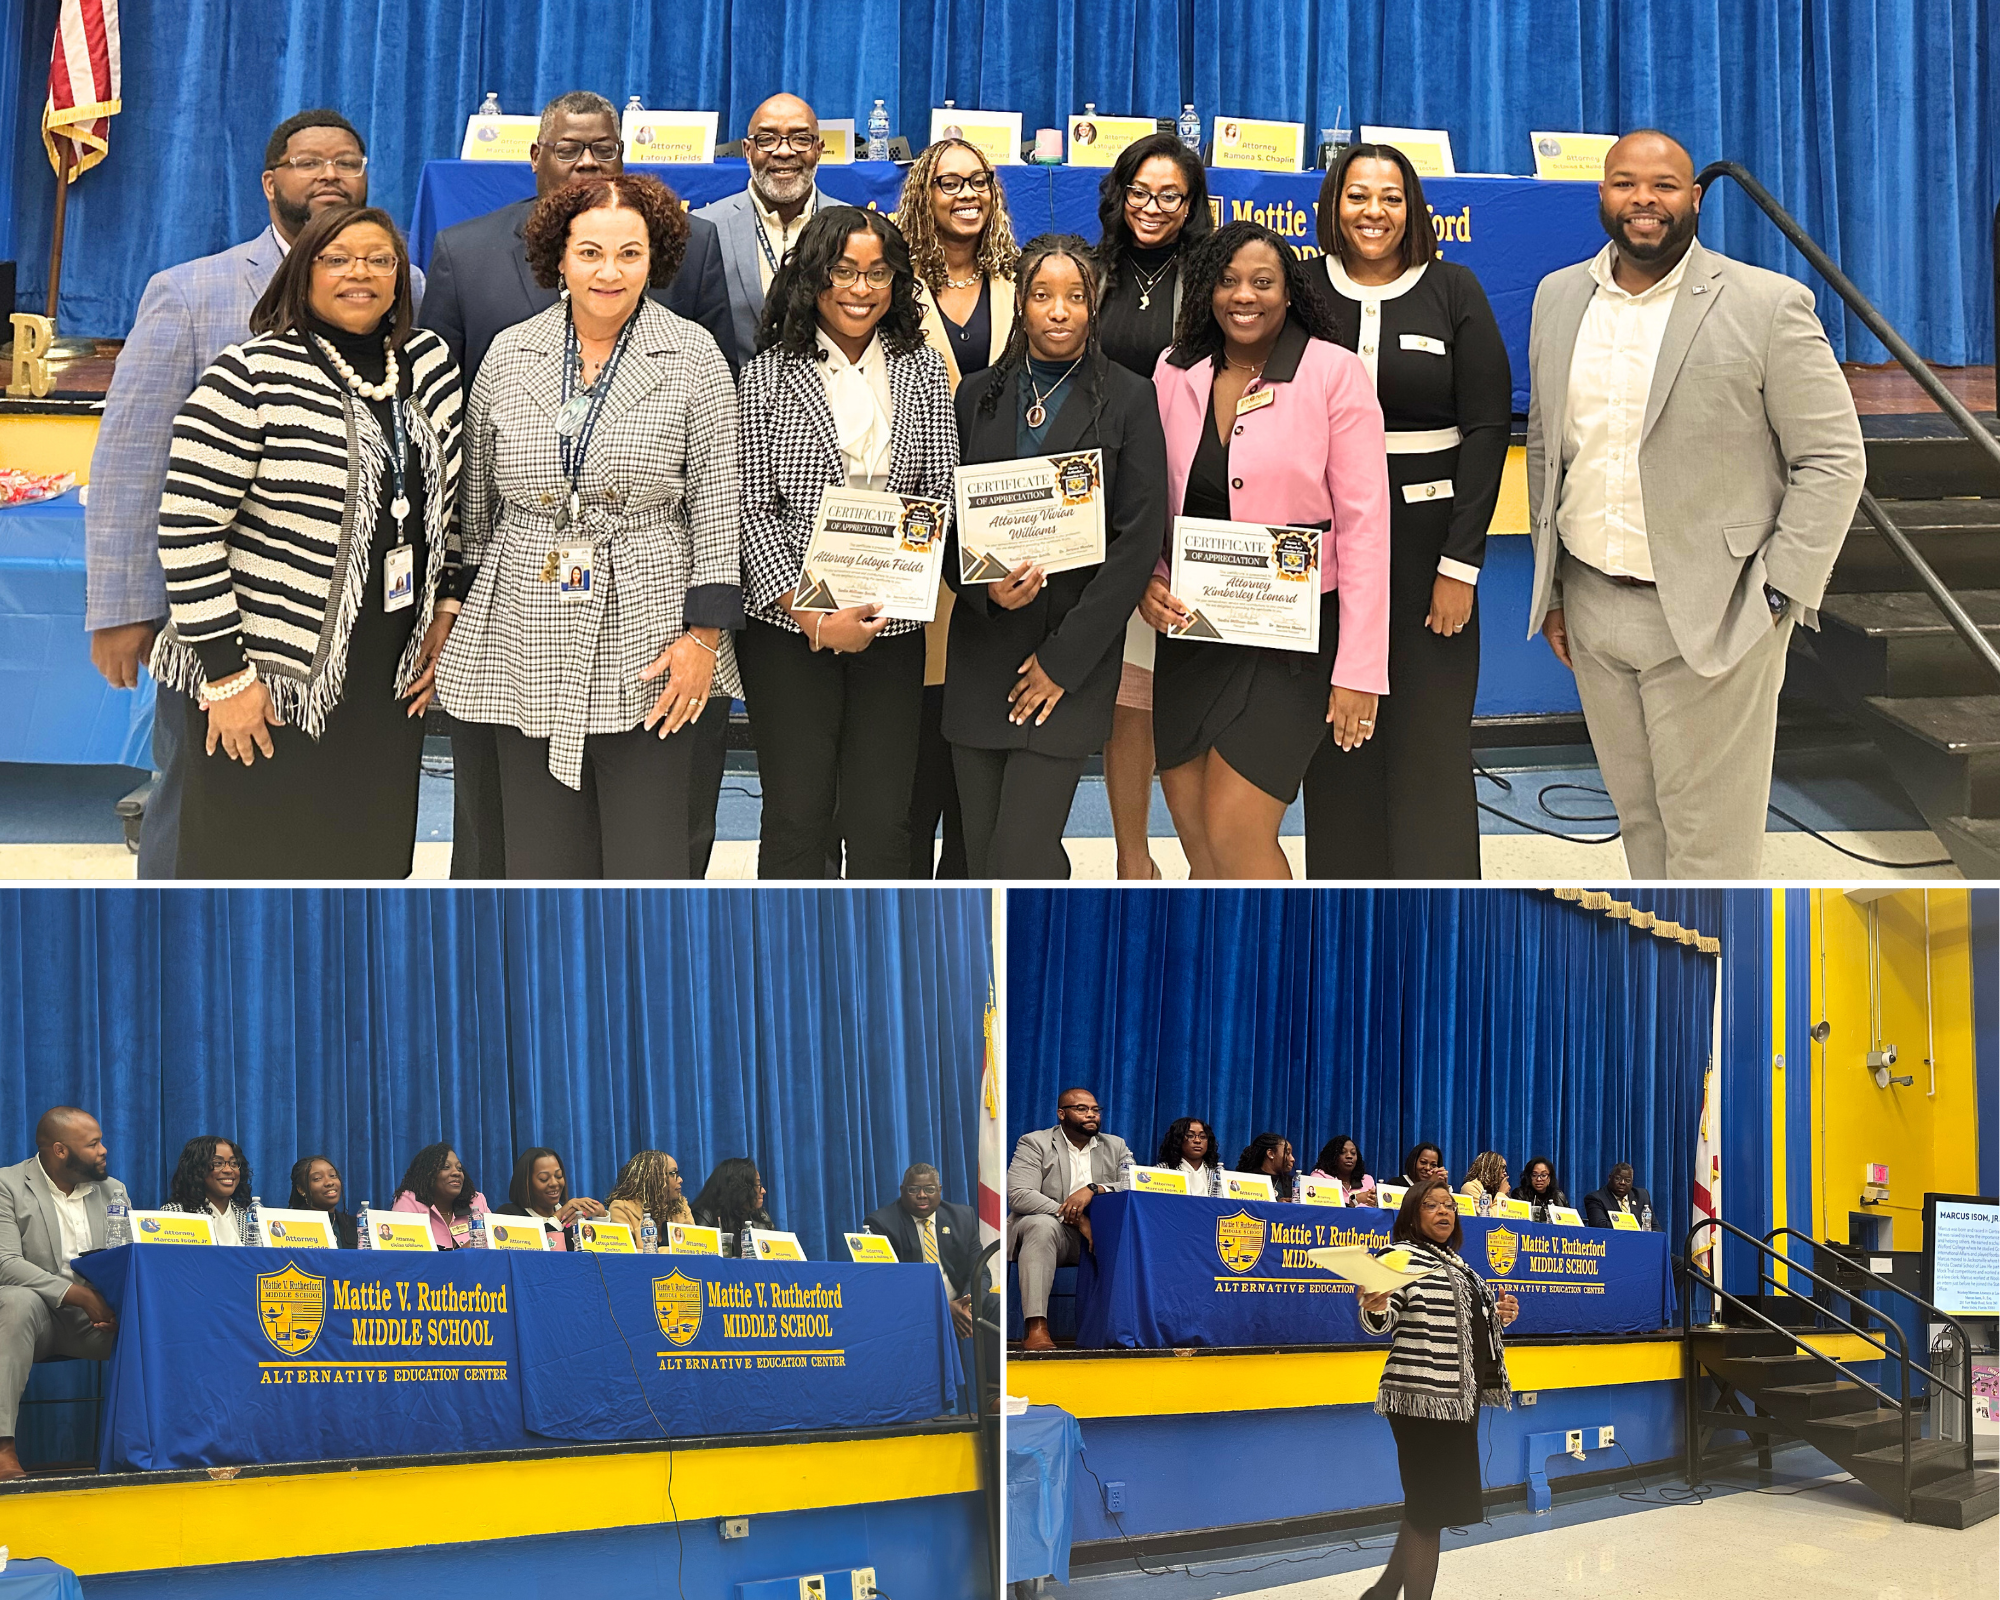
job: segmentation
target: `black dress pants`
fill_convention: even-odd
[[[988,749],[959,745],[953,747],[969,873],[973,879],[1068,880],[1072,866],[1062,836],[1087,758],[1054,756],[1023,749]]]
[[[615,734],[589,734],[584,741],[582,790],[571,790],[548,770],[549,740],[529,737],[510,726],[495,728],[502,802],[506,812],[506,876],[515,879],[684,879],[689,875],[688,794],[696,737],[688,726],[664,740],[643,726]]]
[[[969,876],[951,745],[945,739],[942,728],[944,684],[926,685],[923,692],[923,711],[911,808],[911,877],[919,879],[960,880]],[[936,835],[940,820],[943,828],[941,842]]]
[[[920,630],[877,640],[859,653],[814,652],[799,632],[752,619],[738,639],[738,658],[757,752],[762,798],[758,871],[761,879],[817,879],[827,875],[829,838],[838,823],[848,878],[906,879],[911,867],[909,814],[923,701],[924,637]]]

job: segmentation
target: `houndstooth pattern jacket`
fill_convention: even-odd
[[[463,720],[502,724],[550,741],[549,769],[562,783],[580,788],[584,736],[628,731],[640,724],[664,685],[638,675],[690,625],[724,629],[710,694],[723,697],[741,692],[729,632],[743,621],[739,564],[736,400],[729,371],[710,333],[645,298],[588,445],[577,526],[559,527],[569,497],[554,420],[561,401],[567,306],[560,303],[498,334],[481,366],[467,410],[460,529],[464,564],[474,570],[467,598],[438,667],[438,688],[444,709]],[[591,590],[583,603],[569,603],[544,575],[552,550],[587,539],[593,547]]]
[[[823,492],[847,482],[834,416],[816,360],[769,348],[744,369],[739,398],[739,459],[742,465],[741,516],[744,585],[747,614],[782,628],[799,631],[780,601],[797,583]],[[958,438],[951,390],[942,358],[926,344],[906,354],[886,353],[893,409],[889,492],[933,498],[954,504],[953,474],[958,462]],[[908,633],[925,625],[908,619],[886,623],[881,636]]]

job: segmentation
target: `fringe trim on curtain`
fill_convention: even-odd
[[[1629,901],[1619,900],[1609,892],[1571,887],[1558,887],[1548,891],[1556,898],[1628,923],[1635,929],[1669,941],[1692,947],[1706,955],[1720,955],[1720,939],[1633,906]]]

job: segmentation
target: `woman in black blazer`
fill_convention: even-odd
[[[1165,441],[1152,385],[1104,357],[1097,338],[1098,279],[1088,245],[1073,235],[1045,235],[1029,243],[1017,267],[1017,322],[993,376],[961,385],[956,403],[962,462],[980,464],[1100,451],[1107,554],[1101,563],[1052,575],[1025,561],[995,583],[961,581],[954,527],[945,573],[959,599],[949,645],[943,728],[953,747],[970,873],[974,879],[1067,879],[1071,869],[1062,834],[1083,767],[1110,735],[1126,625],[1160,554],[1167,506]]]

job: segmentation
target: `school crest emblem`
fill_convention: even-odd
[[[256,1278],[259,1321],[266,1338],[284,1356],[300,1356],[314,1343],[323,1325],[325,1308],[325,1279],[305,1273],[288,1261],[283,1270]]]
[[[1496,1228],[1489,1232],[1486,1243],[1486,1251],[1489,1264],[1496,1274],[1504,1276],[1511,1272],[1518,1258],[1519,1237],[1512,1229]]]
[[[1301,532],[1287,529],[1273,531],[1273,565],[1280,578],[1302,582],[1316,573],[1318,562],[1317,540]]]
[[[703,1306],[701,1282],[687,1277],[677,1270],[665,1278],[654,1280],[653,1285],[656,1320],[664,1336],[675,1346],[684,1347],[693,1341],[700,1329]]]
[[[1069,505],[1089,504],[1099,483],[1098,454],[1091,453],[1055,459],[1057,490],[1064,504]]]
[[[927,502],[906,500],[899,526],[900,544],[903,549],[918,553],[927,552],[943,535],[943,521],[940,510],[936,505]]]
[[[1265,1244],[1266,1228],[1263,1220],[1241,1211],[1217,1220],[1216,1236],[1219,1259],[1228,1270],[1235,1273],[1246,1273],[1256,1266]]]

